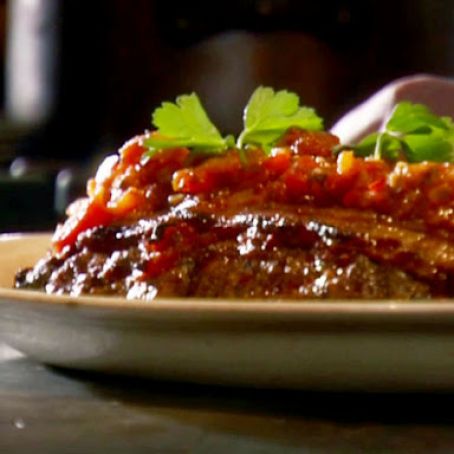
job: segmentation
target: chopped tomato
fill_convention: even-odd
[[[285,172],[289,167],[291,163],[291,154],[289,148],[280,149],[279,152],[265,160],[262,166],[269,171],[271,176],[277,176]]]
[[[180,192],[192,194],[212,192],[224,187],[231,187],[241,180],[242,172],[242,165],[239,154],[235,152],[230,152],[223,156],[209,159],[196,167],[184,169],[175,172],[172,179],[172,186],[175,192]]]
[[[58,226],[54,234],[52,241],[53,247],[59,253],[64,247],[72,244],[76,241],[79,234],[84,231],[94,227],[109,225],[114,218],[112,214],[96,201],[88,199],[83,199],[79,203],[76,211],[73,215],[68,217],[66,221]]]
[[[322,156],[324,157],[333,158],[333,154],[332,151],[335,146],[339,144],[339,138],[327,132],[321,131],[306,131],[296,128],[291,128],[279,143],[282,146],[290,146],[294,153],[300,155]]]

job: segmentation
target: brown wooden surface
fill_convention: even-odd
[[[149,453],[250,453],[387,452],[454,452],[454,395],[408,394],[391,395],[320,393],[235,389],[136,380],[71,372],[49,368],[29,360],[0,344],[0,453]]]

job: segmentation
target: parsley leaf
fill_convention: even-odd
[[[427,106],[420,104],[415,104],[408,102],[401,102],[396,105],[386,125],[387,131],[400,133],[401,134],[411,133],[419,130],[422,128],[437,128],[446,129],[446,125],[443,120],[443,119],[435,115],[429,110]]]
[[[403,159],[412,162],[432,161],[441,162],[454,162],[454,124],[451,118],[445,117],[439,117],[434,114],[424,105],[407,102],[397,104],[386,124],[384,131],[372,134],[363,139],[360,143],[352,148],[357,156],[373,156],[378,159],[384,158],[391,160]]]
[[[233,145],[233,139],[230,137],[223,138],[216,127],[210,120],[197,95],[193,92],[192,94],[179,96],[175,103],[165,102],[152,113],[152,124],[158,129],[150,134],[144,141],[144,145],[149,148],[149,155],[160,149],[180,147],[187,147],[199,151],[214,153],[221,152]]]
[[[293,127],[299,127],[310,130],[321,130],[323,127],[323,121],[315,112],[312,108],[301,106],[299,104],[299,98],[297,94],[283,90],[275,92],[272,88],[266,87],[258,87],[252,95],[244,111],[244,128],[237,140],[237,145],[240,149],[246,144],[261,145],[265,150],[269,150],[274,143],[283,135],[288,128]]]

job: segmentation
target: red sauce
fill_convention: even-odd
[[[336,158],[331,149],[340,142],[336,137],[326,132],[309,132],[291,128],[269,156],[259,149],[244,150],[241,154],[235,148],[221,155],[194,156],[185,148],[163,150],[148,158],[144,158],[145,148],[141,145],[142,137],[133,139],[120,150],[119,157],[106,174],[88,181],[87,198],[71,209],[67,221],[56,230],[53,247],[58,251],[75,242],[80,233],[92,227],[132,221],[166,210],[179,198],[194,196],[209,210],[215,211],[228,208],[239,209],[256,205],[291,204],[308,204],[318,206],[335,206],[373,211],[400,220],[417,222],[424,228],[444,229],[448,232],[454,232],[454,165],[429,162],[413,164],[401,162],[393,163],[385,161],[354,157],[352,152],[344,151]],[[173,261],[161,251],[155,251],[162,261]]]

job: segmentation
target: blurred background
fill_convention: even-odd
[[[450,0],[339,1],[279,0],[219,0],[213,1],[157,0],[0,0],[0,231],[51,229],[56,220],[62,217],[66,204],[84,192],[85,182],[103,156],[116,150],[126,139],[150,127],[150,113],[159,102],[193,90],[199,94],[211,117],[224,133],[240,131],[242,109],[254,88],[260,84],[293,90],[301,96],[303,103],[315,107],[328,127],[347,110],[392,79],[421,72],[452,76],[454,71],[454,2]]]

